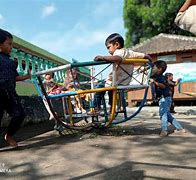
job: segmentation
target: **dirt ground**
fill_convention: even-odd
[[[92,179],[105,180],[146,180],[150,179],[173,180],[196,180],[196,107],[176,107],[177,113],[174,115],[177,119],[185,128],[189,132],[182,134],[176,133],[172,133],[173,127],[169,127],[171,134],[167,137],[163,138],[159,137],[160,127],[160,121],[158,115],[158,107],[144,107],[142,111],[134,118],[126,123],[120,124],[109,129],[103,130],[94,129],[88,132],[74,132],[69,130],[66,135],[61,136],[53,129],[54,123],[50,121],[42,123],[22,127],[15,137],[19,142],[20,146],[16,149],[12,149],[4,144],[1,144],[0,153],[0,179],[17,179],[21,180],[40,179],[54,179],[63,180],[67,179],[74,180]],[[128,110],[129,114],[134,112],[136,108],[132,108]]]

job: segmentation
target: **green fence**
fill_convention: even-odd
[[[27,80],[23,82],[18,82],[17,85],[17,91],[19,95],[23,95],[27,96],[32,95],[37,95],[37,92],[32,82],[35,78],[35,75],[36,71],[44,70],[70,63],[70,62],[51,53],[28,42],[16,36],[14,36],[13,43],[13,48],[11,52],[11,58],[17,65],[17,69],[18,73],[22,75],[27,73],[27,72],[30,68],[32,76],[32,80]],[[55,81],[58,82],[63,82],[65,74],[65,72],[61,71],[55,73]],[[82,73],[90,74],[90,70],[87,68],[83,67],[79,69]],[[87,78],[81,76],[80,79],[85,79]]]

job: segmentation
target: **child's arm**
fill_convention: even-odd
[[[161,89],[165,89],[166,87],[166,85],[162,83],[160,83],[156,81],[154,81],[154,83],[157,87]]]
[[[165,89],[166,87],[167,86],[163,83],[157,82],[156,80],[152,79],[150,79],[150,83],[154,83],[154,85],[161,89]]]
[[[180,77],[179,79],[177,79],[176,83],[175,81],[175,86],[176,86],[180,83],[181,79]]]
[[[151,56],[147,54],[145,54],[144,57],[144,59],[149,59],[148,65],[139,69],[140,74],[141,73],[143,73],[147,74],[147,72],[145,72],[153,66],[153,65]]]
[[[22,75],[16,76],[16,81],[22,81],[27,79],[31,79],[31,74],[29,69],[28,74],[24,75]]]
[[[150,61],[151,63],[152,61],[152,57],[150,55],[146,54],[145,53],[144,59],[149,59]]]
[[[97,56],[93,59],[96,61],[105,60],[106,61],[117,62],[121,62],[122,60],[123,59],[119,56]]]
[[[173,86],[174,87],[178,85],[180,83],[181,79],[177,79],[177,81],[175,81],[167,80],[169,85],[169,86]]]
[[[169,85],[170,86],[175,87],[176,86],[176,82],[175,81],[167,80],[167,81]]]
[[[196,5],[196,0],[186,0],[185,2],[180,9],[179,12],[183,12],[187,10],[190,6],[195,5]]]
[[[50,88],[47,92],[48,94],[59,87],[58,86],[57,83],[54,87]]]

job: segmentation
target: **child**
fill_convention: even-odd
[[[96,61],[103,60],[107,61],[114,62],[116,66],[116,84],[114,85],[128,85],[131,81],[131,76],[133,72],[133,68],[134,68],[133,64],[120,64],[127,58],[144,58],[151,59],[151,57],[150,56],[143,53],[137,52],[135,52],[128,48],[123,48],[124,46],[124,40],[122,36],[117,33],[112,33],[105,41],[105,45],[111,55],[112,56],[97,56],[93,59]],[[109,105],[113,104],[112,103],[112,91],[110,91],[108,92],[109,96]],[[110,73],[107,82],[106,80],[106,85],[108,85],[108,82],[112,83],[112,73]]]
[[[186,132],[180,124],[169,112],[172,101],[171,96],[169,90],[169,86],[165,77],[163,74],[165,71],[167,67],[167,65],[165,61],[160,61],[162,60],[154,62],[154,63],[152,71],[152,76],[151,83],[153,83],[155,88],[155,96],[158,101],[159,105],[159,111],[161,123],[161,131],[160,136],[163,137],[167,136],[168,134],[168,128],[167,126],[169,121],[176,129],[175,132]]]
[[[9,125],[8,126],[7,131],[4,138],[10,146],[17,147],[17,143],[13,137],[13,136],[17,131],[22,123],[25,117],[25,114],[15,89],[16,85],[16,81],[20,81],[31,78],[30,72],[26,75],[21,76],[17,73],[15,64],[14,63],[10,58],[10,53],[12,48],[13,42],[13,36],[8,32],[4,30],[0,29],[0,123],[1,125],[1,120],[3,116],[4,110],[8,112],[11,117],[11,121]]]
[[[47,94],[51,95],[50,94],[56,95],[54,94],[60,94],[61,92],[61,87],[55,82],[53,78],[54,78],[54,74],[52,71],[51,73],[47,73],[45,74],[43,84],[45,89],[47,93]]]
[[[73,89],[74,87],[74,82],[77,88],[78,86],[79,88],[80,84],[78,78],[78,76],[77,69],[74,69],[70,70],[72,69],[67,69],[65,76],[65,78],[63,88],[64,91],[68,91]]]
[[[196,15],[196,0],[186,0],[185,2],[180,9],[175,19],[175,21],[176,25],[183,29],[191,32],[192,33],[196,35],[196,17],[195,19]]]
[[[170,112],[172,113],[176,113],[174,110],[174,103],[173,99],[174,93],[174,87],[178,85],[180,80],[179,78],[177,81],[173,81],[173,74],[171,73],[166,73],[165,76],[169,85],[170,91],[170,95],[172,99],[171,107],[170,108]]]
[[[73,88],[79,88],[80,84],[78,79],[78,75],[77,70],[79,69],[68,69],[66,73],[65,79],[64,82],[63,89],[61,90],[66,91],[71,91],[76,90]],[[76,96],[72,99],[72,103],[74,107],[74,111],[77,113],[86,113],[86,112],[85,108],[84,110],[81,104],[80,100],[82,96],[83,95],[78,95]],[[74,82],[75,84],[76,87],[74,87]],[[84,99],[87,97],[82,98]]]
[[[50,73],[46,73],[44,76],[44,79],[43,84],[47,94],[49,95],[53,95],[60,94],[62,92],[61,87],[61,86],[57,84],[54,80],[54,73],[52,72],[48,72]],[[45,98],[43,98],[43,102],[49,114],[50,115],[49,120],[51,120],[55,119],[53,114],[52,113],[48,104]]]

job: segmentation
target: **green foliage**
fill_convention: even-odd
[[[184,2],[184,0],[124,0],[124,23],[126,30],[127,28],[125,46],[129,47],[138,43],[144,40],[152,37],[159,34],[160,33],[177,34],[188,35],[192,35],[191,33],[183,31],[174,24],[174,20],[179,9],[182,5]]]

